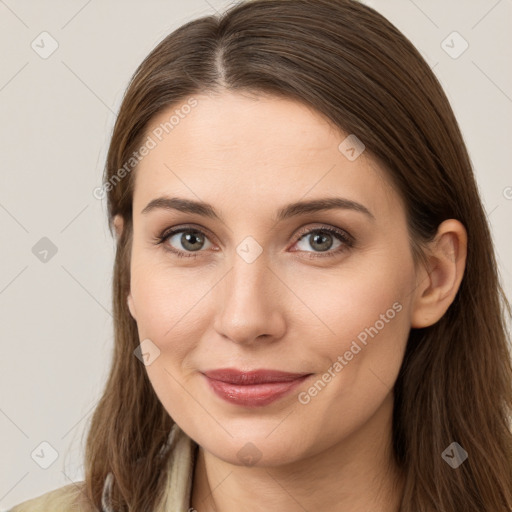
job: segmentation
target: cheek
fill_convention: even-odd
[[[403,357],[410,328],[410,289],[414,279],[414,266],[406,256],[400,260],[381,254],[372,265],[361,265],[358,270],[356,265],[345,273],[326,280],[314,281],[302,280],[301,293],[308,297],[314,311],[323,324],[312,333],[314,343],[310,344],[309,360],[319,362],[316,369],[318,377],[328,384],[320,383],[304,395],[305,403],[321,391],[324,395],[323,404],[338,408],[341,404],[357,406],[358,400],[377,403],[394,385]]]
[[[359,340],[361,344],[377,335],[381,338],[391,337],[394,330],[403,333],[403,324],[407,324],[407,314],[405,310],[414,278],[413,266],[404,258],[402,262],[382,256],[374,259],[373,264],[355,264],[350,268],[344,268],[335,274],[323,276],[303,274],[294,278],[293,286],[299,293],[310,310],[309,314],[317,334],[322,336],[323,343],[332,358],[334,352],[338,354],[350,349],[350,341]]]
[[[191,272],[177,269],[153,260],[147,257],[134,255],[131,278],[131,291],[135,306],[139,339],[143,340],[148,339],[158,347],[159,354],[150,365],[145,367],[154,391],[168,413],[173,417],[180,418],[187,414],[191,399],[185,390],[189,389],[189,379],[194,369],[187,370],[189,357],[194,352],[200,340],[200,336],[196,335],[198,327],[198,312],[205,314],[206,295],[211,287],[208,282],[208,278],[194,278]]]
[[[152,364],[146,367],[147,372],[157,395],[171,415],[175,407],[179,407],[180,398],[170,401],[169,397],[183,397],[183,386],[188,387],[189,378],[193,376],[197,369],[192,362],[197,358],[204,332],[212,322],[211,318],[213,314],[211,292],[217,280],[211,273],[205,272],[201,273],[191,269],[173,267],[161,258],[159,262],[145,255],[135,256],[133,260],[131,279],[131,291],[135,306],[139,339],[143,340],[148,339],[158,347],[159,355]]]
[[[347,436],[360,428],[376,413],[392,390],[402,363],[410,326],[408,315],[409,306],[403,291],[407,289],[405,276],[394,276],[390,279],[376,279],[376,274],[351,282],[347,280],[344,289],[334,286],[328,288],[329,293],[324,295],[324,302],[314,301],[318,311],[322,311],[323,319],[336,334],[314,339],[318,343],[310,345],[309,359],[317,362],[315,379],[298,394],[299,412],[306,422],[310,418],[316,418],[309,428],[318,439],[322,439],[321,444],[326,448],[341,437]]]
[[[147,337],[153,337],[163,343],[169,338],[181,337],[192,329],[194,324],[194,317],[198,307],[201,308],[201,300],[211,289],[214,283],[212,276],[201,275],[193,270],[173,267],[160,257],[158,261],[145,255],[139,255],[135,253],[131,270],[131,292],[135,306],[139,330],[144,332]]]

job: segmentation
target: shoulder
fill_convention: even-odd
[[[97,509],[93,506],[85,495],[84,482],[76,482],[48,492],[32,499],[23,502],[11,508],[8,512],[45,512],[49,511],[56,512],[97,512]]]

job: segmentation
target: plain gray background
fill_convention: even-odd
[[[95,199],[91,191],[100,185],[108,141],[124,89],[136,67],[160,40],[186,21],[224,9],[230,2],[219,0],[154,0],[143,2],[112,0],[34,1],[0,0],[0,138],[1,142],[0,223],[1,228],[0,313],[2,332],[2,351],[0,375],[0,511],[42,493],[83,478],[82,443],[91,414],[103,388],[109,366],[112,347],[111,280],[114,244],[107,227],[105,202]],[[493,232],[505,290],[512,297],[512,245],[509,232],[512,209],[512,137],[512,0],[374,0],[365,2],[380,11],[412,40],[439,78],[451,102],[465,137]],[[40,253],[51,245],[57,253]]]

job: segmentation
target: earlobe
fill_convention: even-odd
[[[118,214],[114,216],[113,223],[116,233],[116,238],[117,236],[118,240],[122,233],[124,223],[121,215]]]
[[[467,234],[463,224],[454,219],[449,219],[440,224],[435,238],[431,243],[427,251],[428,269],[422,268],[422,273],[418,276],[419,283],[415,291],[411,322],[411,327],[416,328],[427,327],[437,322],[445,313],[455,298],[462,280],[466,263],[467,247]]]

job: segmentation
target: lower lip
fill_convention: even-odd
[[[311,375],[306,375],[295,380],[283,382],[268,383],[253,385],[237,385],[215,380],[205,376],[211,389],[221,398],[233,404],[248,407],[259,407],[267,405],[290,393],[305,380]]]

